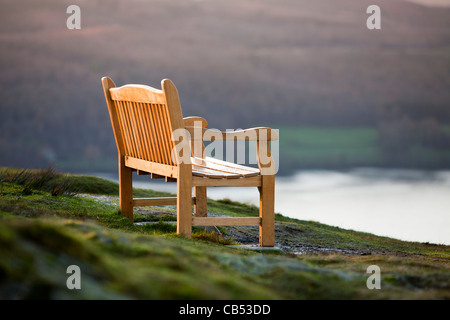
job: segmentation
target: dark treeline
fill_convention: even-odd
[[[332,0],[312,1],[287,0],[281,5],[276,1],[267,0],[248,3],[237,1],[218,2],[138,1],[109,1],[107,6],[96,0],[82,5],[82,30],[68,30],[65,25],[67,3],[54,0],[35,2],[28,0],[19,2],[5,1],[0,3],[0,166],[43,167],[54,161],[69,169],[84,170],[101,168],[107,158],[114,164],[116,152],[100,82],[101,76],[108,75],[118,84],[141,83],[159,87],[162,78],[171,78],[178,87],[184,114],[205,116],[212,127],[221,129],[257,126],[272,126],[371,127],[376,129],[384,157],[383,166],[450,168],[449,156],[441,156],[425,165],[414,161],[414,154],[433,151],[445,152],[449,149],[450,99],[450,60],[448,52],[450,41],[450,9],[425,7],[401,1],[377,1],[382,10],[382,30],[370,31],[365,27],[366,9],[372,3],[368,1],[345,0],[338,3]]]

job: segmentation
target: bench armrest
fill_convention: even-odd
[[[257,141],[257,158],[258,166],[262,175],[275,175],[275,164],[270,149],[270,141],[275,141],[279,139],[277,131],[273,129],[265,127],[259,127],[230,131],[222,131],[215,129],[208,129],[206,120],[200,117],[188,117],[183,119],[184,120],[185,128],[189,133],[191,141],[190,140],[192,154],[200,158],[204,158],[205,154],[205,148],[202,141],[229,140],[234,141]]]
[[[278,136],[277,132],[273,129],[265,127],[258,127],[246,129],[237,130],[233,131],[222,131],[215,129],[211,129],[200,127],[186,126],[185,129],[190,133],[191,139],[196,141],[198,140],[207,141],[220,140],[255,141],[274,141],[278,140]]]

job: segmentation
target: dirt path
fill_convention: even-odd
[[[281,222],[276,222],[275,227],[275,231],[276,239],[275,246],[284,252],[297,255],[308,254],[334,254],[357,255],[369,255],[374,253],[368,250],[360,250],[346,249],[335,247],[329,247],[305,243],[305,238],[302,230],[291,225]],[[232,226],[220,228],[223,232],[214,227],[207,229],[220,233],[225,236],[233,238],[238,243],[251,246],[258,246],[259,228],[255,226]],[[163,220],[167,220],[167,217],[176,217],[176,206],[163,206],[159,207],[138,207],[134,208],[134,214],[151,215],[157,219],[159,217]],[[117,196],[82,194],[77,196],[93,199],[108,205],[118,206],[119,202]],[[226,216],[215,213],[208,212],[208,216]],[[135,222],[138,224],[153,223],[151,222]],[[169,223],[173,221],[166,221]]]

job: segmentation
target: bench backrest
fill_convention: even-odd
[[[182,114],[177,90],[171,81],[166,79],[161,82],[162,90],[156,89],[148,86],[131,84],[116,88],[114,83],[110,78],[104,77],[102,82],[119,154],[167,165],[175,166],[180,162],[174,147],[179,142],[173,141],[172,134],[174,130],[184,127]],[[184,137],[182,143],[188,143]]]

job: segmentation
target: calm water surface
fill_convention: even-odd
[[[290,177],[276,177],[276,211],[286,216],[299,219],[316,221],[330,225],[404,240],[445,244],[450,245],[450,171],[440,171],[428,172],[413,170],[357,169],[346,172],[330,171],[301,171]],[[208,197],[215,199],[228,198],[232,200],[259,205],[259,195],[256,188],[208,188]],[[176,192],[176,184],[152,180],[145,176],[141,176],[134,180],[134,187]],[[104,178],[117,181],[117,174],[95,174]]]

